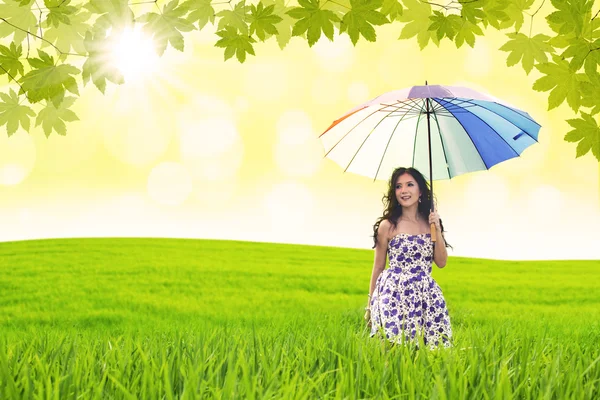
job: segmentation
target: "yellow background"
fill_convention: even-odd
[[[372,225],[382,211],[381,198],[388,183],[343,173],[342,168],[324,158],[317,136],[352,107],[385,92],[424,83],[467,86],[496,96],[530,113],[542,126],[538,142],[520,156],[489,169],[433,184],[449,242],[454,246],[449,255],[503,259],[600,259],[599,164],[590,153],[575,160],[575,145],[562,140],[570,127],[565,120],[576,116],[566,103],[548,112],[547,93],[533,92],[532,85],[541,75],[535,69],[527,76],[521,66],[506,67],[507,53],[497,50],[509,39],[491,27],[473,49],[465,45],[459,49],[445,39],[439,48],[431,44],[421,52],[415,39],[397,40],[402,25],[397,23],[377,28],[378,40],[374,44],[361,39],[354,48],[347,35],[337,36],[333,43],[323,38],[311,49],[305,40],[295,37],[282,52],[274,39],[254,45],[257,57],[250,56],[243,65],[233,59],[223,62],[223,50],[212,46],[218,39],[212,26],[185,35],[185,53],[169,48],[150,73],[121,86],[109,85],[105,96],[89,83],[73,108],[81,120],[68,124],[68,135],[45,137],[40,126],[8,138],[3,127],[0,137],[0,241],[57,237],[165,237],[214,238],[371,248]],[[541,13],[533,23],[545,26]],[[526,18],[523,30],[528,31],[530,20]]]

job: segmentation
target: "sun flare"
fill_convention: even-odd
[[[135,25],[134,29],[128,28],[114,38],[114,45],[112,53],[114,63],[124,76],[126,82],[130,82],[141,81],[153,75],[158,68],[159,62],[159,58],[155,51],[153,40],[143,33],[141,29],[141,25]]]

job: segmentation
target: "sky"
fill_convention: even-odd
[[[509,260],[600,259],[599,233],[600,219],[600,164],[591,154],[575,159],[575,144],[565,142],[562,137],[571,129],[566,120],[576,116],[566,103],[548,112],[547,93],[533,92],[532,85],[541,75],[535,68],[528,76],[520,66],[506,67],[507,52],[498,50],[509,38],[490,27],[472,48],[443,41],[439,48],[431,44],[420,52],[416,39],[398,40],[401,23],[377,28],[378,39],[374,44],[361,39],[354,47],[345,33],[331,42],[324,37],[310,49],[305,39],[294,38],[282,52],[274,40],[254,45],[256,53],[241,64],[234,59],[223,61],[223,50],[213,46],[218,39],[212,26],[186,34],[184,53],[169,47],[162,57],[153,56],[151,43],[138,30],[115,40],[115,59],[125,75],[126,85],[109,85],[104,96],[91,83],[79,89],[81,95],[73,107],[80,120],[68,124],[68,135],[46,137],[40,126],[7,137],[4,127],[0,133],[0,241],[81,237],[150,237],[203,238],[303,244],[371,249],[373,224],[383,211],[382,198],[388,183],[349,173],[326,157],[318,137],[334,121],[354,107],[388,91],[417,85],[434,84],[466,86],[492,95],[525,110],[542,126],[538,142],[524,151],[521,156],[481,171],[433,183],[439,211],[450,244],[449,255]]]

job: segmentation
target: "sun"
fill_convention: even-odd
[[[127,28],[113,37],[112,53],[113,63],[120,71],[123,75],[126,83],[141,81],[156,74],[159,64],[159,58],[155,51],[153,40],[142,32],[141,25],[137,24],[132,28]]]

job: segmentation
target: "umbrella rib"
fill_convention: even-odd
[[[402,111],[407,111],[407,113],[414,110],[415,108],[414,106],[405,101],[398,100],[396,103],[392,104],[386,104],[386,107],[395,107],[395,111],[401,110]],[[399,107],[398,104],[402,104]]]
[[[363,122],[368,118],[373,115],[377,112],[382,110],[384,107],[379,109],[375,110],[370,114],[357,123],[341,138],[339,140],[332,148],[328,150],[324,156],[325,157],[327,157],[330,152],[335,148],[336,148],[338,144],[348,136],[359,124]]]
[[[415,154],[416,148],[416,142],[418,131],[418,127],[421,120],[421,115],[423,108],[423,104],[421,104],[421,112],[419,115],[415,129],[415,134],[413,146],[413,154],[412,165],[410,166],[414,167]]]
[[[374,178],[374,182],[376,179],[384,159],[388,148],[394,134],[399,125],[402,121],[409,111],[406,111],[406,112],[400,119],[392,131],[382,155],[381,159]]]
[[[382,118],[377,123],[371,130],[370,132],[365,138],[357,150],[344,170],[344,172],[346,172],[363,146],[369,138],[373,133],[374,131],[379,125],[387,116]],[[393,112],[395,111],[390,111],[389,113],[388,111],[388,116]]]
[[[449,179],[451,179],[452,175],[450,171],[448,160],[446,153],[446,150],[444,145],[444,141],[442,135],[442,131],[440,128],[439,122],[437,116],[437,115],[434,110],[433,115],[434,119],[438,128],[438,131],[444,155],[445,160],[446,168],[448,172]],[[436,99],[437,98],[432,98],[432,100],[439,104]],[[443,108],[440,103],[440,108],[444,109]]]
[[[468,113],[472,115],[488,126],[489,129],[496,133],[517,156],[521,155],[513,148],[510,145],[502,135],[501,135],[487,123],[487,122],[477,115],[468,110],[467,109],[457,105],[454,105],[464,110]]]
[[[465,128],[458,118],[454,117],[456,121],[460,124],[462,128],[471,141],[476,151],[487,170],[489,170],[489,168],[486,163],[474,142],[469,133]],[[442,105],[442,107],[443,107],[447,109],[446,107]],[[451,112],[449,111],[448,111],[449,113]]]
[[[536,142],[539,143],[538,140],[511,121],[509,120],[505,117],[499,114],[495,113],[493,113],[499,117],[500,117],[526,134]],[[470,104],[474,106],[478,106],[485,109],[486,108],[476,103],[473,103],[467,100],[461,100],[462,102]],[[534,121],[529,118],[526,117],[521,114],[519,114],[519,115],[528,120],[532,122],[541,128],[541,125]],[[514,110],[499,103],[495,102],[489,102],[496,104],[505,108],[511,111],[515,112]],[[461,107],[457,104],[451,103],[456,106]],[[460,107],[462,108],[468,111],[466,108]],[[490,110],[489,110],[487,111],[494,112]]]

